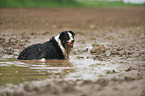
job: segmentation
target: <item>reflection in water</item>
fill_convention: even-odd
[[[72,65],[69,61],[65,60],[47,60],[44,62],[36,60],[29,60],[21,61],[17,60],[14,58],[1,58],[0,61],[0,86],[5,86],[9,84],[7,83],[15,84],[17,84],[21,83],[25,81],[42,80],[52,78],[61,78],[68,73],[73,71],[72,66]]]

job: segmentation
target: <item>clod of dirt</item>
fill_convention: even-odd
[[[120,38],[117,36],[112,37],[114,36],[107,36],[105,37],[104,38],[104,39],[111,40],[116,40]]]
[[[46,35],[50,34],[50,33],[46,31],[47,32],[42,33],[42,35]]]
[[[0,37],[0,44],[1,44],[6,40],[4,38]]]
[[[92,48],[90,52],[93,54],[98,54],[105,53],[106,49],[103,44],[96,44],[93,46],[93,50]]]
[[[99,79],[94,83],[99,84],[102,86],[104,86],[108,85],[109,81],[106,79],[100,79],[102,78]]]
[[[113,69],[114,70],[107,70],[106,73],[107,74],[117,73],[117,71]]]
[[[75,57],[78,59],[84,59],[84,57],[80,56]]]

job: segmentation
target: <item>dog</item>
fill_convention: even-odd
[[[71,50],[73,47],[75,39],[74,40],[75,33],[71,31],[64,31],[62,32],[56,36],[54,38],[54,36],[48,41],[42,44],[40,44],[40,43],[29,46],[24,49],[19,55],[17,59],[20,60],[39,60],[43,59],[47,60],[56,59],[69,59],[69,54],[71,51]]]

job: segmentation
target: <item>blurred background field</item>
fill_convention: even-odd
[[[61,7],[65,8],[63,7],[117,7],[132,6],[145,6],[145,0],[0,0],[0,7],[3,8],[25,8],[23,7],[34,8],[38,7],[41,8],[48,8],[52,7],[51,8]]]

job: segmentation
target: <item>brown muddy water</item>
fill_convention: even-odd
[[[19,84],[25,81],[29,81],[38,80],[38,81],[54,77],[58,78],[59,76],[60,78],[64,75],[71,71],[72,67],[71,68],[71,63],[67,61],[54,60],[42,62],[40,61],[20,61],[15,59],[17,58],[1,58],[0,61],[0,71],[1,69],[0,76],[0,86],[8,86],[12,84]]]

